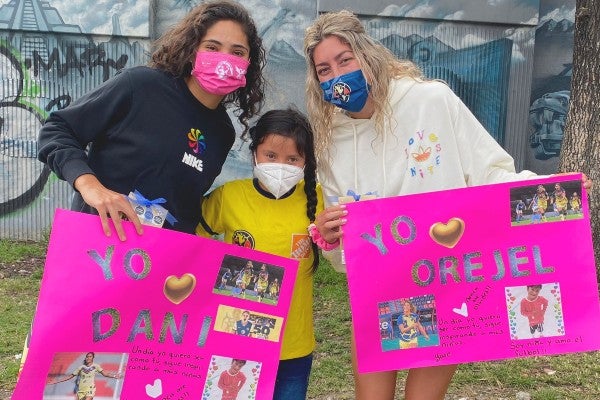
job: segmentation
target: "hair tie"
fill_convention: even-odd
[[[312,240],[317,246],[323,250],[328,251],[332,250],[338,247],[340,243],[339,239],[332,243],[327,242],[321,235],[315,224],[311,223],[308,227],[308,231],[310,236]]]

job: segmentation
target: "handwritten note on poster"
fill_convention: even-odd
[[[37,308],[33,323],[27,359],[13,395],[13,400],[72,398],[76,391],[125,400],[151,399],[264,399],[271,398],[278,364],[281,340],[297,270],[297,261],[168,230],[146,227],[143,236],[137,235],[129,223],[126,242],[105,237],[97,217],[58,209],[55,216]],[[266,270],[269,275],[268,290],[261,294],[253,287],[251,276]]]
[[[600,349],[600,307],[586,193],[582,191],[580,174],[365,201],[348,204],[349,219],[344,228],[344,245],[354,329],[357,345],[359,371],[364,372],[587,351]]]

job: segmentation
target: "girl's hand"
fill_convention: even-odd
[[[327,208],[317,215],[315,220],[315,224],[319,232],[325,241],[329,243],[333,243],[340,239],[343,235],[341,227],[348,221],[344,218],[347,214],[346,207],[345,205],[335,205]]]

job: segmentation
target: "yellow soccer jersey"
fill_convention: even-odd
[[[313,276],[311,272],[313,257],[310,237],[307,230],[309,222],[306,212],[306,196],[304,192],[304,180],[299,183],[292,194],[284,198],[276,199],[267,197],[259,192],[250,178],[229,182],[211,192],[202,204],[202,215],[207,225],[213,232],[224,235],[224,241],[285,257],[297,259],[300,263],[282,344],[281,359],[290,359],[306,356],[314,350],[315,343],[313,324]],[[317,204],[316,215],[323,209],[321,186],[317,186]],[[211,236],[200,223],[196,229],[198,235],[207,237]]]
[[[560,197],[556,197],[555,202],[556,206],[561,210],[566,210],[567,208],[568,203],[568,199],[564,196]]]
[[[98,364],[94,363],[90,365],[82,365],[75,370],[71,375],[79,376],[78,391],[79,392],[93,395],[95,391],[95,374],[103,371],[102,367]]]
[[[574,209],[579,209],[581,206],[581,201],[579,197],[572,197],[570,201],[571,207]]]

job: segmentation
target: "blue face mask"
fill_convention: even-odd
[[[363,109],[367,100],[369,91],[369,87],[361,69],[349,73],[335,77],[325,82],[322,82],[320,85],[324,93],[324,100],[350,112],[357,112]]]

